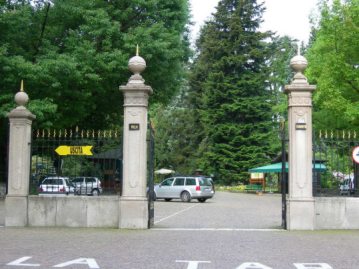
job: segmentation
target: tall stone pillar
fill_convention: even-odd
[[[123,183],[122,196],[120,200],[120,220],[119,224],[120,228],[139,229],[143,229],[147,228],[148,220],[148,205],[146,192],[147,184],[147,146],[146,142],[147,126],[147,116],[148,100],[149,96],[152,92],[152,88],[144,84],[144,80],[140,74],[146,67],[146,63],[144,59],[138,55],[138,50],[137,55],[131,58],[128,65],[130,70],[135,74],[130,77],[128,83],[124,86],[119,86],[124,95],[124,116],[123,139]]]
[[[296,73],[291,84],[284,87],[288,97],[289,153],[289,196],[287,202],[287,230],[313,230],[315,217],[314,202],[312,191],[312,99],[312,93],[316,87],[308,84],[306,77],[302,73],[307,66],[307,60],[299,54],[291,59],[290,65]]]
[[[6,196],[5,205],[6,214],[5,219],[5,226],[12,227],[10,226],[20,227],[27,226],[27,214],[29,189],[31,148],[31,128],[32,122],[36,117],[28,110],[25,107],[28,101],[28,95],[23,91],[23,87],[21,87],[21,91],[15,95],[15,100],[18,106],[7,115],[10,122],[9,147],[8,185],[8,191]]]

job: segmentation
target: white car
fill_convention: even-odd
[[[212,198],[214,194],[213,185],[211,179],[206,177],[200,176],[177,176],[166,179],[159,184],[154,186],[154,199],[165,199],[165,201],[170,201],[173,199],[180,199],[184,202],[190,202],[192,198],[197,200],[202,203],[206,201],[206,200]]]
[[[68,177],[54,176],[50,176],[52,177],[46,177],[41,183],[39,187],[39,193],[63,194],[69,195],[67,194],[71,193],[74,193],[74,188],[72,184],[70,182]]]
[[[76,177],[71,181],[74,186],[75,190],[75,194],[80,195],[90,195],[97,196],[101,194],[102,192],[101,181],[96,177]]]
[[[340,195],[347,195],[354,194],[355,189],[354,186],[354,178],[346,178],[341,182],[339,187],[340,193]]]

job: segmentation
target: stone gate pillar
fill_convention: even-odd
[[[23,86],[21,86],[21,91],[15,95],[15,102],[19,105],[7,115],[10,122],[9,147],[8,176],[8,188],[5,203],[5,209],[6,213],[5,218],[5,226],[16,226],[21,227],[27,225],[27,214],[30,174],[31,142],[32,122],[36,117],[28,110],[25,107],[28,101],[28,95],[23,90]]]
[[[146,142],[147,126],[147,111],[149,94],[152,94],[152,88],[144,84],[144,80],[140,74],[146,67],[146,63],[144,59],[138,55],[137,49],[137,55],[131,58],[128,65],[130,70],[135,74],[130,77],[128,83],[124,86],[119,86],[124,95],[124,115],[123,138],[123,183],[122,196],[120,200],[120,219],[119,224],[120,228],[141,229],[147,228],[148,222],[148,205],[146,192],[147,184],[147,146]]]
[[[315,217],[314,202],[312,190],[312,98],[312,93],[316,87],[308,84],[306,77],[302,73],[307,66],[307,60],[299,54],[292,58],[290,64],[292,68],[296,73],[293,80],[290,85],[285,85],[285,91],[288,96],[288,118],[289,140],[289,196],[287,202],[287,230],[313,230]]]

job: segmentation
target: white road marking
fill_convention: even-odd
[[[179,211],[173,214],[163,218],[159,220],[154,222],[154,224],[156,224],[172,217],[182,213],[188,210],[193,208],[194,207],[199,205],[197,204],[196,204],[192,206]]]
[[[278,232],[276,231],[282,232],[287,230],[281,229],[263,229],[243,228],[152,228],[149,230],[162,231],[246,231],[265,232]]]

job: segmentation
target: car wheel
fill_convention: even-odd
[[[181,200],[184,202],[190,202],[191,200],[191,196],[189,192],[185,191],[181,193]]]
[[[198,198],[198,201],[202,203],[203,203],[207,200],[204,198]]]
[[[93,189],[95,190],[92,190],[91,194],[93,195],[91,196],[99,196],[99,190],[97,189]]]
[[[170,201],[173,199],[169,198],[165,198],[165,201],[169,202]]]

